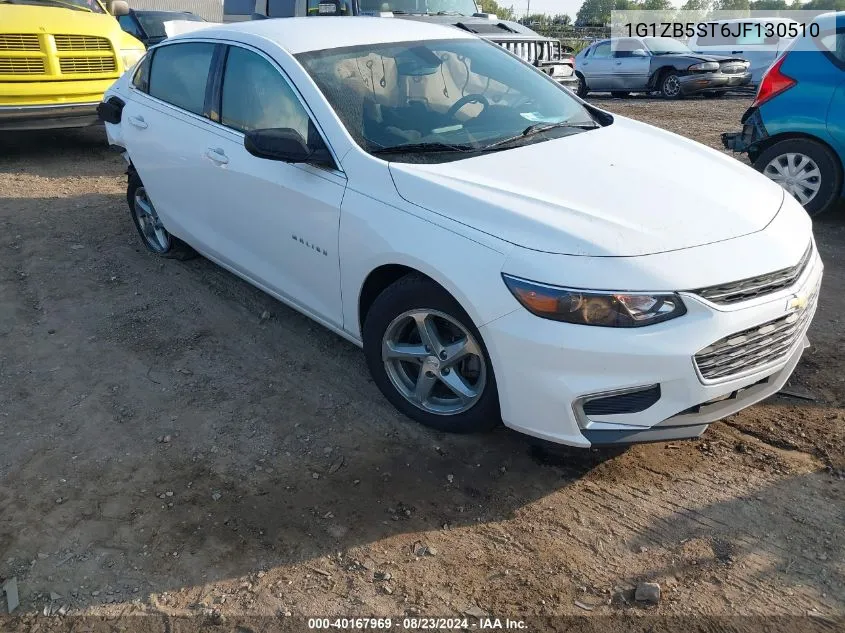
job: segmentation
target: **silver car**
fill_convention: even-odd
[[[671,38],[641,38],[622,38],[602,40],[581,51],[576,58],[576,73],[580,81],[578,95],[584,97],[590,92],[610,92],[615,96],[626,96],[631,92],[658,92],[667,99],[675,99],[694,94],[702,94],[706,97],[719,97],[728,90],[747,85],[750,81],[749,62],[739,57],[707,55],[695,53],[684,44]]]

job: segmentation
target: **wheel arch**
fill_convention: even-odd
[[[840,178],[845,174],[845,167],[838,151],[827,141],[815,135],[802,132],[794,132],[790,131],[776,134],[757,141],[748,151],[749,159],[753,165],[760,155],[771,147],[780,142],[790,140],[806,140],[815,142],[823,146],[830,151],[836,160],[839,166]]]
[[[649,79],[648,87],[652,89],[659,89],[659,83],[665,74],[670,71],[682,74],[682,71],[677,68],[674,64],[668,64],[664,63],[653,71]]]
[[[372,269],[366,276],[361,284],[358,296],[357,323],[360,332],[362,333],[365,319],[376,298],[387,288],[400,279],[408,275],[415,274],[425,277],[440,287],[454,299],[469,316],[476,328],[480,328],[483,323],[479,323],[478,313],[466,295],[458,290],[445,276],[420,262],[409,262],[401,263],[393,262],[379,265]]]

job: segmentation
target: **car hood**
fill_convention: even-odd
[[[119,40],[122,32],[116,19],[110,15],[65,8],[55,5],[17,5],[3,4],[2,9],[2,20],[0,20],[0,32],[11,33],[30,33],[41,32],[53,34],[60,33],[111,37]]]
[[[680,59],[689,60],[693,63],[698,61],[705,62],[710,61],[722,63],[727,61],[742,62],[747,61],[740,57],[736,57],[721,55],[717,55],[698,53],[686,53],[684,54],[675,54],[655,55],[655,59]]]
[[[543,252],[590,256],[636,256],[682,249],[734,238],[764,229],[779,211],[785,197],[781,187],[734,159],[679,136],[617,116],[610,126],[528,146],[442,164],[390,163],[390,171],[399,195],[409,202],[514,244]]]

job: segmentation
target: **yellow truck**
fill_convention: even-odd
[[[113,0],[105,6],[98,0],[0,0],[0,131],[83,127],[97,123],[96,107],[111,84],[127,69],[133,66],[145,53],[143,44],[122,30],[115,16],[128,13],[128,6],[124,0]]]

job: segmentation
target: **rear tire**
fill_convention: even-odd
[[[133,223],[145,247],[150,251],[163,258],[176,259],[182,261],[196,257],[197,253],[189,246],[169,233],[161,223],[144,185],[136,171],[130,171],[127,188],[127,201]]]
[[[413,273],[402,278],[387,288],[376,298],[365,317],[363,335],[365,358],[374,381],[384,395],[398,410],[417,422],[440,431],[459,433],[487,431],[499,425],[501,421],[496,382],[489,356],[480,334],[469,317],[454,298],[429,278]]]
[[[814,140],[793,138],[777,142],[761,152],[754,162],[754,168],[782,186],[801,203],[810,216],[816,216],[832,209],[841,195],[843,178],[843,168],[835,154],[824,145]]]
[[[580,72],[575,72],[579,82],[576,91],[577,96],[584,99],[588,96],[589,92],[585,78]]]

